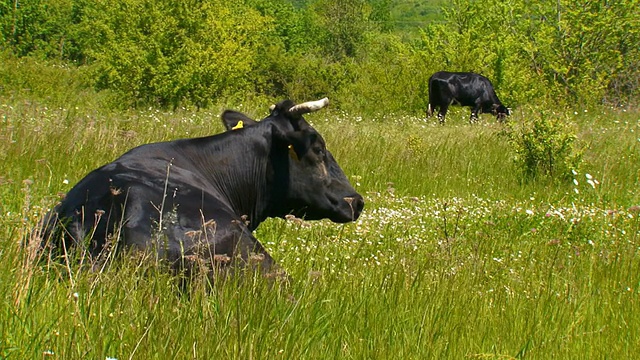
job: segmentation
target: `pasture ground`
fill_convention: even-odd
[[[189,293],[179,294],[174,279],[152,262],[138,257],[114,262],[99,273],[48,263],[34,263],[20,243],[54,201],[91,170],[111,160],[133,146],[144,143],[220,132],[219,110],[162,112],[154,109],[122,112],[100,111],[87,99],[67,108],[4,93],[0,101],[0,358],[21,359],[187,359],[235,358],[240,359],[507,359],[511,358],[560,359],[631,358],[638,355],[640,333],[640,112],[617,109],[582,110],[560,114],[573,127],[585,149],[584,163],[571,182],[559,183],[543,179],[523,181],[504,133],[509,129],[484,114],[479,125],[466,124],[467,110],[452,113],[446,126],[438,126],[435,119],[397,118],[376,119],[322,111],[307,117],[326,138],[328,147],[367,201],[361,220],[342,226],[328,222],[269,220],[257,230],[257,236],[295,280],[290,286],[270,288],[256,277],[216,284],[210,290],[204,281],[196,281]],[[509,121],[517,123],[536,112],[532,109],[518,109]],[[267,109],[239,108],[259,118]]]

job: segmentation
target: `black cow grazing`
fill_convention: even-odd
[[[296,105],[290,99],[272,106],[269,116],[258,122],[239,112],[228,110],[221,115],[227,131],[213,136],[147,144],[134,148],[112,162],[92,171],[70,190],[64,199],[48,214],[39,230],[43,245],[55,254],[66,255],[71,248],[98,264],[109,254],[117,253],[119,249],[142,249],[167,260],[178,270],[191,269],[185,263],[192,261],[205,262],[208,269],[247,267],[258,268],[266,274],[277,269],[272,258],[252,233],[267,217],[285,217],[294,216],[311,220],[327,218],[340,224],[357,220],[364,206],[363,197],[352,187],[343,171],[328,150],[321,135],[305,121],[302,115],[322,108],[328,104],[328,98]]]
[[[429,80],[429,103],[427,113],[428,117],[432,115],[435,110],[439,108],[437,116],[441,124],[444,124],[446,114],[449,106],[453,103],[463,106],[472,107],[470,121],[472,123],[478,119],[478,113],[491,113],[495,115],[500,122],[504,121],[509,114],[510,116],[510,110],[500,102],[489,79],[479,74],[466,72],[447,72],[441,71],[433,74]]]

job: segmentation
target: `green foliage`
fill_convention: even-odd
[[[555,96],[569,97],[571,102],[588,103],[599,103],[606,99],[615,102],[628,100],[628,96],[639,92],[637,79],[640,33],[640,2],[623,0],[610,2],[572,1],[559,1],[554,4],[535,3],[526,9],[532,16],[522,23],[523,28],[518,29],[523,36],[529,35],[523,43],[522,52],[530,59],[533,70],[543,74],[548,86],[554,88]],[[622,94],[619,88],[625,88],[628,92]]]
[[[114,89],[134,103],[156,103],[162,106],[171,105],[175,107],[183,100],[199,106],[206,106],[212,99],[234,95],[243,90],[250,90],[254,84],[249,76],[255,65],[255,57],[258,49],[266,40],[271,28],[267,20],[255,11],[241,4],[218,1],[188,1],[184,2],[141,0],[114,1],[105,0],[88,3],[85,8],[84,24],[87,38],[93,40],[89,48],[91,57],[95,60],[95,69],[98,88]]]
[[[479,72],[491,79],[502,102],[512,107],[530,103],[556,107],[591,106],[605,102],[618,105],[633,104],[640,96],[640,0],[623,0],[603,2],[558,0],[541,2],[485,0],[418,1],[396,2],[385,0],[316,0],[302,1],[280,0],[246,0],[239,2],[225,2],[218,0],[171,2],[167,0],[31,0],[25,2],[8,0],[0,4],[0,30],[2,45],[18,56],[35,56],[41,59],[71,62],[92,69],[90,85],[119,94],[121,106],[152,105],[174,108],[181,104],[203,107],[220,99],[259,97],[293,97],[297,100],[307,100],[307,96],[341,96],[343,110],[375,112],[384,107],[388,112],[423,113],[426,105],[426,81],[433,72],[442,70]],[[362,98],[372,99],[373,106],[363,106]]]
[[[479,1],[453,0],[449,8],[443,8],[444,22],[430,25],[424,29],[420,53],[424,60],[431,63],[430,70],[451,70],[479,72],[489,77],[498,89],[499,95],[506,94],[504,103],[521,104],[541,100],[563,105],[600,103],[605,100],[616,102],[627,101],[638,94],[638,47],[634,45],[640,41],[640,7],[638,1],[620,1],[611,3],[563,1],[543,2],[507,2],[491,0]]]
[[[339,62],[330,60],[320,55],[315,51],[310,51],[304,54],[297,54],[295,58],[288,56],[278,47],[271,47],[272,51],[265,51],[264,58],[271,67],[264,70],[269,81],[265,82],[264,91],[273,94],[283,94],[282,96],[293,99],[317,99],[328,96],[340,103],[341,100],[334,96],[342,85],[349,80],[348,75],[345,71],[345,67]]]
[[[427,26],[431,23],[443,22],[441,9],[449,5],[449,0],[431,0],[427,1],[421,0],[404,0],[402,1],[394,1],[390,9],[390,20],[394,31],[397,35],[407,39],[414,39],[419,37],[419,30]]]
[[[519,29],[523,21],[524,5],[519,2],[506,2],[489,0],[480,2],[460,0],[454,0],[449,7],[443,9],[444,22],[429,25],[422,32],[421,43],[417,46],[418,53],[424,60],[429,74],[440,70],[477,72],[486,76],[491,80],[499,96],[506,105],[513,106],[520,104],[544,101],[548,93],[545,84],[531,68],[527,58],[521,56],[519,48],[522,44]]]
[[[76,32],[76,26],[79,20],[78,9],[74,0],[32,0],[28,1],[8,0],[0,3],[0,32],[4,41],[13,51],[16,55],[21,56],[32,54],[40,58],[61,59],[79,61],[83,59],[82,50],[78,45],[78,38]]]
[[[361,113],[384,115],[409,113],[414,109],[421,109],[424,101],[427,97],[422,95],[419,90],[425,80],[421,75],[423,65],[418,58],[413,55],[408,46],[400,41],[397,37],[391,34],[384,36],[377,34],[369,34],[364,39],[358,55],[358,61],[345,68],[347,72],[347,78],[336,91],[335,97],[342,102],[344,108]]]
[[[257,10],[264,16],[268,18],[274,28],[274,32],[268,39],[270,46],[281,44],[284,46],[284,51],[294,57],[298,54],[303,54],[321,46],[323,39],[321,35],[323,31],[318,23],[316,14],[297,7],[289,0],[246,0],[247,5]]]
[[[378,29],[383,32],[388,32],[392,31],[394,27],[391,18],[391,11],[393,7],[392,0],[373,0],[369,2],[371,7],[371,11],[369,15],[369,19],[374,27]]]
[[[371,8],[367,0],[316,0],[310,5],[309,10],[316,14],[320,26],[324,33],[324,40],[321,45],[325,55],[334,59],[351,58],[355,57],[358,49],[362,42],[364,34],[369,30],[369,17],[371,13]]]
[[[63,61],[44,61],[31,57],[18,57],[6,51],[0,51],[0,96],[10,99],[26,99],[30,102],[36,102],[52,108],[72,108],[81,103],[87,107],[93,107],[102,112],[107,112],[110,107],[115,108],[116,101],[110,91],[104,91],[97,93],[87,85],[91,76],[88,68],[72,66]]]
[[[510,123],[510,128],[507,134],[516,155],[514,159],[525,179],[530,180],[544,177],[560,181],[570,180],[581,166],[583,151],[580,147],[576,136],[571,130],[566,117],[548,114],[543,112],[538,116],[525,117],[521,123]]]

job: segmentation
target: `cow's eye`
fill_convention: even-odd
[[[320,147],[316,147],[313,149],[315,154],[316,154],[318,158],[323,159],[325,158],[325,152],[324,148]]]

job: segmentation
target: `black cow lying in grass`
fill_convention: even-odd
[[[131,150],[114,161],[91,172],[70,190],[66,196],[44,219],[39,234],[43,246],[55,255],[64,256],[72,250],[95,261],[122,249],[138,249],[149,251],[170,262],[175,268],[182,269],[193,259],[206,262],[208,268],[225,268],[235,265],[244,267],[249,263],[267,273],[275,269],[273,259],[251,233],[268,217],[294,216],[312,220],[327,218],[335,222],[344,223],[356,220],[363,209],[364,200],[350,184],[342,170],[326,147],[322,136],[307,123],[302,115],[322,108],[329,103],[326,99],[296,105],[288,99],[272,106],[269,116],[258,122],[238,112],[227,110],[221,116],[228,131],[213,136],[142,145]]]

